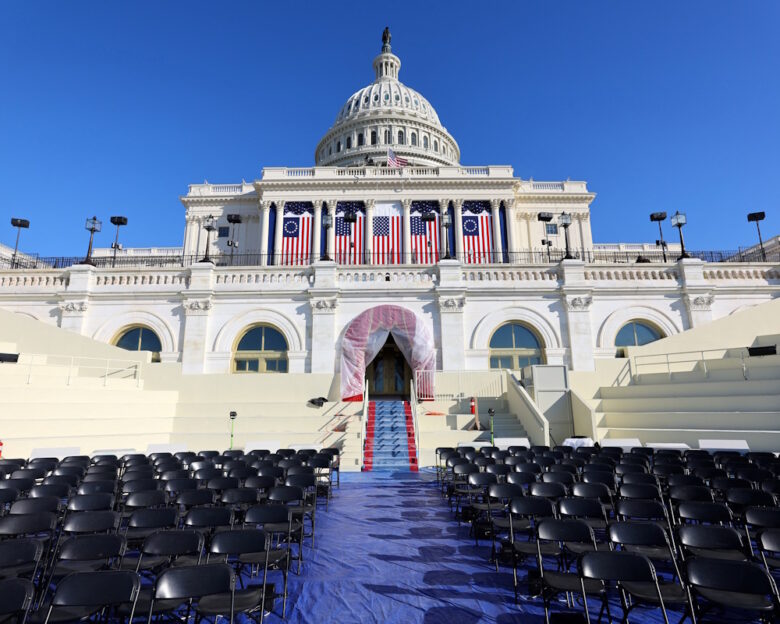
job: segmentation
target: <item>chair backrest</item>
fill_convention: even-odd
[[[254,529],[236,529],[238,530],[220,532],[216,533],[213,538],[209,547],[210,554],[233,555],[239,555],[243,554],[264,552],[266,547],[266,535],[262,530]]]
[[[46,496],[38,498],[33,498],[19,499],[12,503],[9,512],[11,515],[24,514],[33,514],[43,512],[58,512],[60,505],[60,501],[59,497],[53,496]]]
[[[276,502],[287,503],[298,501],[302,501],[304,497],[303,491],[300,487],[290,486],[277,486],[268,491],[268,500]]]
[[[217,507],[198,507],[187,512],[184,521],[185,527],[202,528],[212,528],[228,526],[232,525],[233,515],[231,510],[227,508]]]
[[[74,512],[67,515],[63,522],[63,531],[67,533],[90,533],[109,532],[115,530],[119,523],[119,514],[112,511],[85,511],[81,512]]]
[[[49,484],[45,485],[36,485],[31,488],[28,494],[28,498],[36,498],[53,496],[62,499],[67,498],[70,492],[70,487],[66,484]]]
[[[601,519],[605,521],[607,519],[604,507],[599,500],[590,498],[563,498],[558,503],[558,508],[560,516],[566,516],[578,518]]]
[[[592,529],[584,521],[573,519],[542,519],[537,526],[537,535],[540,540],[587,544],[595,545],[595,541]]]
[[[583,578],[607,581],[636,582],[655,582],[656,576],[654,567],[648,558],[642,555],[628,552],[602,552],[586,552],[580,559],[578,565],[579,573]]]
[[[192,507],[213,504],[215,495],[213,490],[201,489],[199,490],[187,490],[179,493],[176,499],[176,504],[186,507]]]
[[[564,485],[560,483],[548,483],[544,482],[540,483],[538,482],[530,484],[530,492],[532,496],[538,496],[546,498],[557,499],[566,496],[566,489]]]
[[[199,532],[192,530],[176,530],[170,530],[158,531],[147,537],[144,541],[141,550],[144,554],[170,557],[184,555],[200,554],[203,548],[204,540],[203,536]]]
[[[709,502],[713,501],[713,496],[711,490],[705,486],[697,485],[685,485],[679,486],[671,487],[669,491],[669,498],[673,501],[694,501]]]
[[[711,590],[737,592],[758,595],[769,595],[773,593],[772,582],[765,570],[756,563],[707,558],[693,558],[687,562],[686,567],[688,581],[692,586],[706,588]]]
[[[9,578],[0,581],[0,616],[4,617],[7,616],[26,614],[31,605],[34,594],[34,586],[30,580],[19,578]],[[23,618],[16,619],[21,622]]]
[[[574,483],[572,490],[573,496],[581,498],[590,498],[599,500],[603,502],[608,501],[611,499],[609,488],[603,483],[581,483]]]
[[[82,494],[73,496],[68,500],[67,509],[70,511],[89,511],[110,510],[113,508],[114,498],[112,494],[108,493],[95,493],[91,494]]]
[[[264,476],[259,475],[248,477],[245,482],[245,487],[249,487],[264,491],[266,491],[275,486],[277,480],[272,476]]]
[[[654,475],[645,473],[630,473],[622,475],[621,484],[627,485],[642,484],[651,485],[655,487],[658,485],[656,477]]]
[[[107,560],[122,556],[125,548],[125,541],[123,537],[115,534],[96,534],[92,535],[80,535],[69,537],[61,543],[57,557],[62,560],[78,561]]]
[[[773,528],[771,529],[767,529],[761,532],[758,538],[759,546],[763,551],[776,554],[780,552],[780,528]]]
[[[512,472],[507,475],[507,482],[511,484],[518,485],[527,485],[537,482],[537,478],[536,474],[527,472]]]
[[[290,486],[305,489],[315,488],[317,484],[317,477],[312,474],[289,474],[285,480],[285,486]]]
[[[679,503],[677,510],[677,514],[681,521],[686,521],[703,522],[713,524],[729,524],[732,520],[732,515],[730,510],[726,504],[706,501],[685,501]]]
[[[27,538],[16,538],[18,539],[0,541],[0,571],[5,567],[10,567],[20,565],[24,563],[36,563],[40,560],[43,553],[43,543],[39,540]]]
[[[258,491],[254,488],[243,487],[245,488],[234,488],[223,491],[220,500],[222,504],[230,505],[253,504],[258,501]]]
[[[8,515],[0,518],[0,535],[9,536],[14,536],[46,534],[51,534],[57,526],[57,517],[54,513],[48,512],[42,512],[41,513],[14,515]]]
[[[244,520],[245,524],[256,524],[256,525],[289,523],[292,515],[290,509],[284,505],[257,505],[249,508],[246,512]]]
[[[475,487],[485,487],[497,483],[497,476],[486,472],[484,473],[473,473],[468,475],[468,484]]]
[[[97,572],[87,572],[71,574],[60,581],[57,586],[52,602],[52,606],[59,607],[92,606],[107,606],[134,603],[140,588],[140,578],[135,572],[115,570],[105,570]]]
[[[665,508],[661,502],[657,500],[636,499],[630,500],[622,500],[617,502],[616,507],[616,515],[623,518],[628,518],[648,520],[666,520]]]
[[[235,583],[235,575],[231,566],[223,563],[213,563],[197,566],[187,566],[168,568],[159,575],[155,584],[153,595],[156,600],[183,600],[216,594],[233,592]]]
[[[101,493],[113,494],[116,490],[116,482],[112,480],[96,480],[94,481],[86,481],[79,485],[77,492],[79,495],[83,495]]]
[[[617,544],[636,546],[642,546],[665,547],[669,546],[668,538],[666,533],[657,523],[651,522],[623,521],[625,522],[615,522],[609,525],[608,532],[608,536],[610,541]]]
[[[178,518],[178,511],[174,508],[164,507],[158,508],[147,508],[134,511],[130,517],[128,523],[128,528],[139,528],[144,529],[157,528],[161,529],[166,528],[172,528],[176,526]]]
[[[750,525],[761,528],[780,528],[780,508],[774,507],[748,507],[745,511],[745,522]]]
[[[525,492],[520,485],[508,483],[496,483],[488,486],[488,495],[492,498],[502,500],[509,500],[513,498],[525,496]]]
[[[553,503],[549,499],[537,496],[525,496],[527,497],[515,498],[510,501],[510,513],[526,517],[542,518],[549,517],[554,517],[555,513]]]
[[[630,499],[660,500],[661,494],[657,486],[648,484],[622,484],[619,489],[619,494],[621,498]]]
[[[691,548],[711,549],[716,550],[730,549],[743,550],[743,544],[740,533],[731,527],[708,525],[682,525],[679,529],[679,534],[680,542],[683,546]]]

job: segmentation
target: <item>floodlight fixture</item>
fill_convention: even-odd
[[[747,218],[748,222],[755,222],[756,224],[759,239],[759,243],[763,262],[766,262],[766,255],[764,247],[761,233],[760,228],[760,221],[765,220],[765,212],[762,211],[758,212],[748,213]]]
[[[21,218],[11,218],[11,226],[17,228],[17,233],[15,246],[14,251],[11,262],[11,268],[15,268],[16,264],[17,257],[21,231],[23,229],[28,229],[30,225],[29,220]]]
[[[666,262],[667,260],[666,250],[667,246],[663,238],[663,235],[661,223],[667,218],[667,212],[655,212],[650,214],[650,221],[658,223],[659,233],[659,238],[656,242],[656,246],[660,246],[662,251],[663,261]]]

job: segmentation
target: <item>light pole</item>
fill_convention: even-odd
[[[227,214],[227,220],[230,225],[231,223],[231,234],[230,238],[227,242],[228,247],[230,247],[230,264],[233,265],[233,258],[235,249],[239,248],[239,242],[235,240],[236,232],[236,227],[242,223],[241,215],[237,214]]]
[[[450,250],[449,241],[449,230],[452,224],[450,215],[448,209],[445,209],[442,215],[442,222],[444,226],[445,230],[445,253],[444,260],[451,260],[452,258]]]
[[[91,219],[87,219],[85,225],[85,229],[90,232],[89,244],[88,247],[87,254],[82,264],[93,265],[92,256],[94,234],[101,231],[102,227],[102,223],[95,215]]]
[[[20,238],[21,229],[28,229],[30,225],[29,220],[18,218],[11,218],[11,226],[17,228],[17,234],[16,241],[11,263],[11,268],[15,268],[17,259],[18,249]]]
[[[550,249],[553,243],[551,240],[547,239],[542,239],[541,244],[548,249],[547,250],[548,263],[551,263],[551,249]]]
[[[656,242],[656,246],[660,246],[662,251],[663,261],[667,263],[667,258],[666,251],[667,245],[663,238],[663,235],[661,223],[665,220],[667,216],[667,212],[655,212],[650,214],[650,218],[651,222],[657,222],[659,229],[659,238]]]
[[[563,211],[559,218],[559,224],[564,228],[565,240],[565,253],[564,260],[569,260],[574,259],[570,252],[570,247],[568,229],[572,222],[571,215]]]
[[[204,227],[207,233],[206,246],[205,250],[205,254],[201,262],[213,263],[210,257],[210,236],[212,232],[216,229],[215,220],[212,215],[208,215],[205,220]]]
[[[749,213],[747,216],[748,222],[755,222],[757,228],[762,258],[763,261],[766,262],[766,255],[760,230],[760,221],[765,220],[765,212],[762,211],[760,212]]]
[[[420,217],[421,223],[426,223],[424,224],[435,222],[436,218],[434,211],[428,211],[422,213]],[[427,246],[430,251],[431,246],[431,242],[432,241],[428,240]],[[418,256],[417,262],[421,262],[421,260]]]
[[[675,215],[671,216],[671,223],[673,226],[678,228],[681,248],[681,253],[677,260],[688,258],[690,258],[689,254],[685,251],[684,240],[682,229],[687,222],[686,214],[676,211]]]
[[[332,221],[332,217],[329,212],[325,212],[322,216],[322,226],[325,231],[325,244],[324,253],[321,255],[320,260],[325,261],[330,261],[329,253],[329,238],[328,231],[333,225]]]
[[[230,431],[230,450],[234,449],[233,448],[234,434],[234,424],[237,417],[237,411],[230,411],[229,414],[230,422],[231,426]]]
[[[118,250],[121,250],[121,246],[118,242],[119,232],[120,227],[127,225],[128,221],[127,217],[121,216],[113,216],[109,218],[111,223],[116,226],[116,231],[115,242],[111,246],[113,252],[112,267],[116,267],[116,258]]]

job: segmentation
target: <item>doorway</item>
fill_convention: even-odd
[[[409,396],[410,392],[412,372],[401,351],[390,333],[384,346],[367,367],[366,372],[370,397],[393,398],[405,398]]]

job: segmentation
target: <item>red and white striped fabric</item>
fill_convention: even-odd
[[[372,263],[379,264],[401,264],[402,238],[402,217],[400,203],[394,202],[392,203],[378,203],[374,209],[372,246],[373,254]]]
[[[312,236],[312,215],[307,211],[299,215],[293,214],[285,214],[282,224],[282,242],[281,265],[308,265],[311,260]]]
[[[492,262],[493,250],[492,217],[490,212],[472,213],[464,209],[462,218],[463,232],[463,242],[464,264],[487,264]]]
[[[440,240],[440,222],[438,212],[433,212],[435,219],[429,222],[423,222],[420,214],[412,214],[410,220],[411,250],[413,262],[421,264],[432,264],[437,262],[439,258]]]
[[[335,258],[337,263],[348,265],[356,265],[362,263],[365,236],[365,232],[364,228],[365,222],[364,214],[361,212],[356,212],[356,223],[348,223],[344,221],[344,214],[337,214],[335,220]]]

